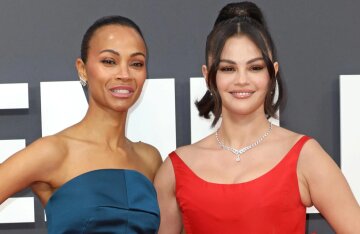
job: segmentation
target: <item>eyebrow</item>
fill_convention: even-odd
[[[256,61],[260,60],[264,60],[263,57],[256,57],[258,58],[254,58],[247,61],[246,64],[250,64]],[[226,59],[222,59],[221,58],[220,63],[223,62],[231,64],[236,64],[236,62],[232,60]]]
[[[99,54],[107,52],[114,54],[118,56],[120,56],[120,53],[114,50],[110,49],[103,49],[105,50],[101,50],[99,53]],[[138,55],[142,56],[146,58],[146,55],[144,53],[140,52],[136,52],[134,53],[133,53],[129,56],[131,57],[138,56]]]

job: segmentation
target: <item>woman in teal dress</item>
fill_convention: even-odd
[[[156,233],[159,225],[159,210],[155,191],[152,184],[154,176],[162,161],[159,153],[153,146],[140,142],[132,142],[124,136],[128,109],[138,100],[147,74],[147,48],[139,27],[130,19],[119,16],[108,16],[97,20],[84,35],[81,47],[81,57],[75,61],[81,85],[88,87],[89,101],[89,108],[84,118],[78,123],[54,135],[42,138],[12,156],[0,166],[0,203],[18,191],[30,186],[45,207],[49,233]]]

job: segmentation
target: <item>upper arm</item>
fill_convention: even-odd
[[[337,165],[315,140],[310,140],[304,147],[300,155],[299,162],[299,168],[306,181],[311,199],[313,204],[321,213],[331,225],[337,233],[360,233],[360,208],[345,178]]]
[[[40,139],[30,145],[24,149],[16,153],[10,157],[0,165],[0,176],[1,180],[0,187],[0,204],[4,201],[9,197],[15,193],[31,185],[32,183],[40,181],[47,181],[49,178],[49,173],[47,173],[55,163],[54,157],[50,157],[49,153],[58,153],[55,149],[57,146],[53,144],[51,139]]]
[[[157,191],[158,199],[160,208],[161,220],[159,234],[165,233],[168,234],[178,234],[181,232],[182,228],[181,213],[179,208],[177,202],[175,194],[175,177],[171,161],[168,157],[162,165],[159,170],[155,178],[154,184]]]

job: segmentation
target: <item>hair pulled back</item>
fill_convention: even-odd
[[[246,16],[255,20],[265,27],[266,27],[266,23],[262,13],[260,9],[254,3],[245,1],[244,2],[240,2],[230,3],[223,7],[220,11],[218,16],[216,20],[215,19],[214,27],[220,23],[222,22],[238,16]]]
[[[222,111],[222,101],[216,83],[216,77],[219,66],[222,51],[227,40],[232,37],[244,35],[251,39],[260,50],[268,71],[270,79],[268,90],[265,98],[264,111],[267,118],[276,117],[276,113],[282,101],[283,91],[280,74],[275,74],[274,61],[277,61],[275,47],[271,37],[267,29],[263,15],[260,9],[254,3],[248,2],[241,2],[237,3],[231,3],[225,6],[220,12],[217,18],[213,29],[207,37],[205,58],[208,69],[207,85],[209,90],[204,95],[201,100],[194,102],[199,112],[199,116],[209,119],[211,113],[215,116],[211,126],[215,126],[220,118]],[[278,97],[275,101],[275,89],[278,89]]]
[[[86,63],[88,54],[89,46],[90,41],[96,31],[97,30],[105,26],[112,25],[116,25],[125,26],[134,29],[141,37],[144,40],[144,44],[145,42],[143,35],[138,25],[134,22],[128,18],[122,16],[116,15],[109,15],[111,16],[106,16],[98,19],[88,28],[83,37],[81,45],[81,58],[84,63]]]

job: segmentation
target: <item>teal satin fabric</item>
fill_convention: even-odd
[[[48,234],[58,234],[103,233],[120,234],[157,233],[160,221],[160,214],[157,199],[156,192],[150,180],[139,172],[133,170],[117,169],[101,169],[82,174],[70,180],[61,187],[52,195],[45,208],[47,218]]]

